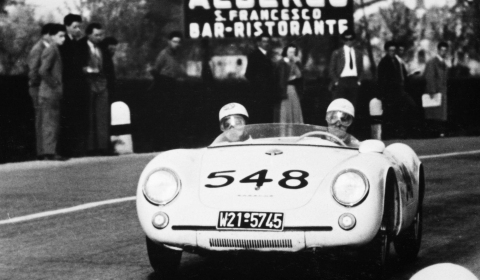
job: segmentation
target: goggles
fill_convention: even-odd
[[[236,128],[241,127],[246,125],[246,122],[243,116],[237,115],[230,115],[232,116],[228,116],[222,119],[220,125],[221,130],[224,131],[228,130],[232,128]]]
[[[340,122],[341,125],[347,127],[351,125],[353,121],[353,116],[344,112],[340,111],[329,111],[331,112],[327,112],[326,119],[326,120],[329,125],[333,125],[337,123],[338,122]]]

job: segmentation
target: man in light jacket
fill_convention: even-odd
[[[50,44],[50,39],[49,30],[53,23],[48,23],[43,26],[41,30],[41,37],[33,47],[29,53],[27,60],[28,65],[29,69],[28,75],[29,79],[29,93],[32,99],[32,103],[34,108],[35,116],[35,128],[37,144],[36,147],[37,154],[41,153],[41,128],[41,123],[39,103],[39,88],[41,83],[41,79],[39,71],[41,64],[41,57],[43,52]]]
[[[51,38],[51,45],[43,51],[41,59],[41,66],[39,70],[41,81],[39,92],[39,114],[41,122],[40,150],[38,154],[39,159],[44,160],[65,160],[65,158],[59,155],[57,151],[57,144],[59,132],[60,112],[60,103],[62,98],[63,92],[62,74],[63,68],[62,59],[58,47],[64,43],[66,30],[64,25],[56,24],[50,27],[49,33]]]

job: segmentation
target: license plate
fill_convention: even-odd
[[[218,218],[217,229],[243,229],[266,230],[283,230],[283,213],[265,212],[248,212],[226,211],[221,211]]]

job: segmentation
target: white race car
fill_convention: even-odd
[[[182,251],[195,252],[249,251],[266,252],[287,252],[292,253],[310,251],[320,254],[331,248],[351,249],[365,255],[367,260],[377,272],[383,270],[392,241],[398,255],[406,261],[414,260],[419,252],[422,233],[422,203],[425,190],[423,166],[414,151],[405,144],[396,143],[386,147],[380,140],[364,140],[358,149],[347,147],[340,139],[329,133],[325,127],[295,124],[255,124],[224,132],[209,147],[198,149],[179,149],[160,153],[146,166],[139,180],[136,203],[139,221],[146,235],[147,249],[151,265],[159,275],[169,275],[175,273],[180,263]]]

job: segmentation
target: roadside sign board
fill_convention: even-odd
[[[262,35],[274,37],[316,35],[337,35],[348,29],[353,28],[353,0],[184,0],[186,36],[190,38],[233,38],[256,37]]]

